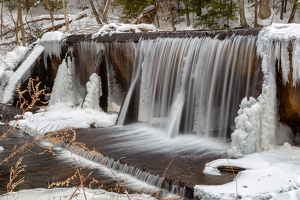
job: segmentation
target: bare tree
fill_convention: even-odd
[[[66,29],[69,30],[69,20],[66,15],[65,1],[66,0],[63,0],[63,5],[64,15],[65,21]]]
[[[240,18],[240,22],[243,28],[249,27],[249,25],[248,25],[245,17],[244,4],[244,0],[239,0],[239,8]]]
[[[53,15],[52,10],[50,7],[48,0],[45,0],[45,2],[46,6],[50,13],[51,20],[52,24],[52,31],[56,30],[54,28],[54,19]]]
[[[294,3],[290,17],[288,21],[288,23],[292,23],[293,20],[297,9],[298,5],[300,5],[300,2],[298,1]]]
[[[12,9],[9,7],[8,2],[6,2],[8,9],[9,12],[11,16],[11,18],[15,26],[15,34],[16,44],[19,45],[18,32],[19,30],[18,29],[19,15],[17,15],[17,20],[15,21],[12,13]]]
[[[25,48],[26,45],[25,38],[25,33],[23,21],[22,15],[21,4],[21,0],[18,0],[18,19],[20,24],[22,39],[22,44]]]
[[[95,16],[96,20],[98,24],[103,25],[103,23],[101,22],[99,14],[94,5],[93,0],[89,0],[93,13]]]
[[[102,18],[105,23],[108,23],[107,19],[107,15],[110,3],[110,0],[107,0],[105,8],[103,13],[103,17]]]
[[[2,0],[1,11],[1,39],[2,41],[3,27],[3,8],[4,0]]]
[[[281,6],[280,19],[283,20],[284,6],[284,2],[286,1],[282,0],[281,1],[282,6],[281,4]]]
[[[190,26],[190,20],[188,6],[188,1],[186,0],[184,0],[185,7],[186,13],[187,26]]]
[[[169,4],[171,17],[172,23],[173,31],[176,31],[175,22],[173,10],[173,7],[172,0],[169,0]]]
[[[266,19],[271,15],[271,11],[269,5],[269,0],[261,0],[260,3],[260,7],[258,15],[261,19]]]
[[[258,27],[259,26],[257,21],[257,17],[258,13],[257,14],[258,8],[258,0],[255,0],[255,11],[254,16],[255,14],[254,19],[254,27]]]

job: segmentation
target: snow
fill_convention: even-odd
[[[300,147],[294,147],[287,143],[283,144],[285,145],[272,150],[259,153],[255,153],[238,159],[219,159],[206,164],[204,171],[204,173],[214,175],[221,175],[217,167],[220,166],[233,166],[247,169],[245,171],[241,171],[236,175],[238,195],[243,199],[249,198],[250,199],[258,199],[259,196],[265,197],[270,196],[276,197],[279,193],[288,192],[293,193],[297,191],[299,194],[300,167],[299,169],[300,157]],[[206,186],[202,185],[195,186],[195,195],[204,195],[207,197],[211,197],[216,196],[222,199],[235,199],[236,187],[236,182],[235,181],[219,186]]]
[[[84,101],[83,106],[83,108],[89,108],[98,110],[102,110],[101,109],[99,105],[100,101],[100,98],[102,95],[101,80],[99,76],[95,73],[94,73],[90,76],[90,80],[88,81],[86,85],[87,89],[87,94]]]
[[[0,153],[4,151],[4,149],[1,145],[0,148]],[[299,183],[300,183],[300,182],[299,181]]]
[[[156,29],[154,25],[152,24],[127,24],[117,23],[119,24],[113,23],[109,23],[111,24],[106,24],[96,33],[92,35],[92,39],[97,37],[101,35],[102,36],[106,35],[107,34],[121,33],[128,32],[143,32],[140,30],[152,31],[156,31]]]
[[[64,36],[65,35],[61,32],[59,31],[55,31],[53,32],[48,32],[43,35],[40,41],[61,41]]]
[[[19,83],[22,83],[30,77],[33,71],[33,67],[35,66],[35,62],[44,51],[44,47],[40,46],[41,45],[36,45],[31,53],[17,70],[12,74],[11,75],[7,85],[4,90],[1,96],[0,102],[5,103],[12,103],[14,93],[16,88]]]
[[[1,195],[0,197],[4,199],[15,199],[15,197],[19,197],[16,199],[28,200],[37,199],[43,200],[54,199],[59,199],[63,200],[66,199],[70,199],[70,198],[76,189],[77,188],[73,187],[71,188],[57,188],[49,189],[39,188],[20,191]],[[115,192],[109,192],[102,189],[95,189],[85,188],[85,191],[83,192],[82,188],[79,188],[72,199],[77,200],[93,199],[96,200],[111,200],[115,199],[122,200],[128,200],[127,195],[123,194],[113,193]],[[150,195],[144,194],[129,194],[130,198],[133,199],[139,199],[143,200],[145,199],[149,200],[154,199]]]
[[[83,109],[79,106],[76,107],[71,101],[67,103],[57,103],[53,105],[46,109],[40,109],[37,113],[27,112],[24,114],[23,118],[16,122],[15,127],[21,129],[27,133],[34,136],[34,135],[41,136],[49,132],[69,127],[78,128],[88,128],[92,125],[95,127],[104,127],[113,126],[117,119],[117,114],[107,114],[98,110],[94,110],[90,108]],[[15,119],[8,124],[12,125],[15,123]]]

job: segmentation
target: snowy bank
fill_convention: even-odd
[[[300,198],[300,170],[299,166],[300,162],[300,148],[291,146],[287,142],[284,145],[273,150],[259,153],[255,153],[238,159],[224,159],[216,160],[206,164],[204,171],[204,173],[214,175],[221,175],[219,170],[217,168],[220,166],[231,166],[229,165],[246,169],[245,171],[241,171],[236,175],[237,183],[235,181],[219,186],[207,186],[199,185],[195,187],[195,196],[200,196],[204,195],[206,198],[235,199],[236,197],[236,183],[238,194],[243,199],[265,199],[268,197],[275,197],[284,192],[297,193],[299,198],[294,198],[295,200]],[[290,198],[281,198],[285,200]]]
[[[23,119],[18,120],[14,126],[23,130],[27,133],[33,135],[37,134],[42,135],[48,132],[54,131],[68,127],[81,128],[89,128],[90,126],[97,127],[104,127],[113,126],[117,119],[117,114],[107,114],[103,112],[98,110],[94,110],[90,108],[82,109],[80,106],[76,107],[73,103],[70,102],[66,103],[57,103],[44,110],[42,109],[34,114],[30,112],[26,112],[23,117]],[[10,121],[10,126],[16,121],[12,120],[14,121]]]
[[[59,188],[47,189],[39,188],[15,192],[1,195],[0,197],[4,199],[15,199],[15,197],[19,197],[16,199],[28,200],[37,199],[43,200],[54,199],[70,199],[70,198],[76,189],[75,187],[71,188]],[[128,200],[128,199],[127,195],[123,194],[113,193],[115,192],[109,192],[102,189],[93,189],[85,188],[85,191],[82,190],[82,188],[79,188],[74,195],[75,196],[71,199],[82,200],[88,199],[101,200],[111,200],[115,199],[122,200]],[[144,194],[129,194],[130,199],[139,199],[143,200],[145,199],[149,200],[154,199],[150,195]]]

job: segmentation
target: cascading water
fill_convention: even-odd
[[[168,137],[174,137],[180,133],[178,132],[189,133],[193,132],[207,136],[218,134],[218,137],[226,138],[228,128],[234,125],[234,119],[237,114],[238,106],[242,98],[250,95],[250,87],[253,83],[253,71],[257,64],[254,60],[255,58],[255,46],[256,38],[252,36],[234,36],[224,40],[219,40],[215,38],[207,38],[174,39],[168,38],[152,40],[146,40],[139,42],[136,52],[135,68],[138,73],[141,69],[141,81],[139,101],[139,113],[138,117],[139,121],[146,122],[164,129]],[[123,105],[128,107],[130,97],[135,86],[139,74],[136,73],[137,76],[133,76],[131,86]],[[124,108],[119,115],[124,117],[127,111]]]

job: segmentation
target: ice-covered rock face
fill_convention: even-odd
[[[253,153],[262,150],[270,150],[276,146],[276,140],[275,136],[278,128],[278,110],[276,90],[276,60],[280,61],[282,74],[282,85],[289,83],[291,74],[293,83],[292,87],[296,87],[300,80],[300,24],[272,24],[271,26],[263,28],[258,35],[257,48],[257,52],[262,60],[262,69],[264,76],[264,80],[262,88],[262,94],[260,95],[255,103],[250,103],[256,101],[250,98],[249,102],[245,99],[242,100],[238,114],[235,120],[236,125],[236,129],[232,135],[232,146],[228,153],[234,157],[241,157],[244,155]],[[292,59],[292,64],[290,61],[290,57],[288,47],[291,42],[293,46]]]

